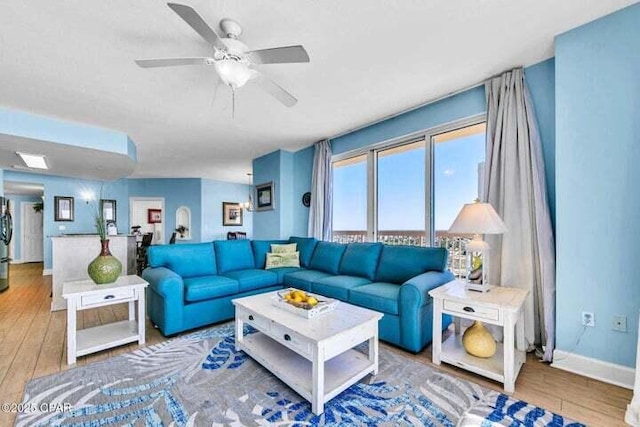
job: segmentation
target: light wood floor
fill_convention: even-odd
[[[8,290],[0,294],[0,403],[20,402],[25,384],[32,378],[56,373],[70,368],[66,365],[66,311],[50,312],[51,276],[42,277],[42,264],[11,265],[11,284]],[[549,367],[530,355],[517,380],[515,397],[593,426],[624,426],[624,412],[632,397],[632,391]],[[83,311],[78,314],[78,328],[88,327],[126,318],[128,314],[126,305],[123,304]],[[136,349],[137,343],[79,358],[77,365],[81,366]],[[459,376],[496,390],[501,390],[501,385],[456,368],[443,365],[440,368]],[[427,348],[417,356],[383,344],[385,348],[402,353],[422,363],[431,365],[431,349]],[[147,344],[150,345],[166,340],[147,320]],[[0,426],[12,425],[16,414],[0,412]]]

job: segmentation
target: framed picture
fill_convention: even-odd
[[[148,209],[148,221],[146,221],[150,224],[161,223],[162,221],[162,215],[161,209]]]
[[[262,211],[271,210],[275,209],[275,198],[274,185],[273,181],[268,183],[260,184],[255,186],[256,198],[255,196],[256,204],[255,211]]]
[[[243,212],[241,204],[237,203],[227,202],[223,202],[223,226],[243,226]]]
[[[54,196],[54,221],[74,221],[74,197]]]
[[[107,221],[111,221],[116,222],[116,200],[101,199],[100,202],[104,220]]]

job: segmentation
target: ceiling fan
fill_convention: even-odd
[[[165,67],[191,65],[213,65],[221,80],[234,91],[252,80],[261,88],[274,97],[287,107],[291,107],[297,103],[297,99],[291,94],[257,69],[257,65],[266,64],[291,63],[309,63],[310,59],[306,51],[302,45],[287,46],[258,50],[251,50],[237,38],[242,34],[242,27],[236,22],[230,19],[223,19],[219,24],[226,37],[220,37],[213,28],[209,26],[195,10],[189,6],[175,3],[166,4],[206,41],[212,45],[212,56],[206,57],[193,57],[146,59],[135,60],[136,64],[143,68]]]

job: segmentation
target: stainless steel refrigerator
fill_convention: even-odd
[[[0,293],[9,287],[9,263],[10,259],[8,255],[8,246],[11,240],[13,231],[13,225],[11,215],[8,208],[8,200],[4,197],[0,197]]]

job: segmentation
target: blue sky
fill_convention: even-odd
[[[378,163],[378,229],[383,230],[425,230],[425,186],[424,182],[425,164],[425,149],[423,148],[381,157]],[[478,164],[484,161],[484,134],[478,134],[435,144],[434,153],[434,176],[435,226],[436,230],[447,230],[457,215],[463,204],[471,202],[478,196]],[[334,230],[366,230],[366,162],[359,163],[334,169],[334,210],[333,214]]]

